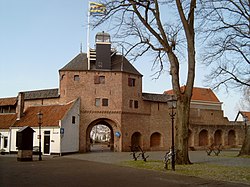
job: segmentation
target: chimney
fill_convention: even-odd
[[[96,46],[96,69],[100,69],[111,70],[111,47],[110,36],[108,33],[102,32],[100,32],[96,34],[96,40],[95,38]]]
[[[17,120],[20,120],[21,118],[24,114],[23,111],[24,113],[24,93],[23,92],[19,92],[18,97],[17,109],[16,110],[17,116]]]

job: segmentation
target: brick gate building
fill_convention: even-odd
[[[90,140],[90,133],[92,128],[97,125],[104,125],[110,128],[111,134],[110,145],[110,149],[114,151],[130,151],[129,146],[135,144],[139,145],[145,150],[166,150],[170,147],[171,141],[171,125],[167,103],[171,94],[171,90],[162,94],[142,93],[142,76],[123,55],[111,48],[110,36],[106,33],[98,33],[96,36],[96,48],[91,50],[89,56],[83,52],[79,54],[67,64],[59,70],[60,85],[58,89],[41,90],[25,92],[16,98],[6,98],[0,99],[0,132],[4,123],[4,130],[9,129],[17,123],[13,119],[6,124],[7,114],[15,114],[21,122],[23,116],[29,107],[45,105],[65,105],[68,103],[79,99],[79,113],[76,117],[79,122],[79,136],[71,138],[79,138],[79,152],[90,152],[91,141]],[[230,122],[223,115],[222,104],[210,89],[200,88],[194,88],[191,107],[189,146],[195,148],[203,148],[213,143],[220,144],[227,147],[238,146],[242,144],[243,130],[243,125]]]

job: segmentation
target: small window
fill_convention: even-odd
[[[102,99],[102,106],[108,106],[108,99]]]
[[[72,116],[72,124],[75,124],[76,122],[76,117],[74,116]]]
[[[128,78],[128,86],[133,87],[135,87],[135,79],[133,78]]]
[[[105,84],[105,76],[100,76],[96,75],[94,78],[94,84]]]
[[[61,79],[62,81],[65,75],[64,73],[61,77]]]
[[[105,84],[105,76],[99,76],[99,80],[100,84]]]
[[[99,76],[97,75],[95,75],[94,78],[94,84],[100,84]]]
[[[4,148],[7,148],[8,144],[8,137],[4,137]]]
[[[79,75],[74,75],[74,81],[79,81],[80,79]]]
[[[134,108],[138,108],[138,101],[136,99],[134,102]]]
[[[99,107],[100,105],[100,98],[96,98],[95,101],[95,106]]]
[[[133,106],[133,100],[129,100],[129,107],[132,108]]]

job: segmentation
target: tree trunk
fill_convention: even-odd
[[[176,134],[175,138],[176,162],[178,164],[189,164],[191,163],[189,159],[188,152],[188,133],[189,119],[190,103],[188,98],[184,95],[182,95],[182,98],[177,100],[176,119]]]
[[[250,155],[250,127],[249,129],[246,125],[245,129],[246,128],[245,132],[245,136],[244,141],[239,154],[238,156],[249,155]]]

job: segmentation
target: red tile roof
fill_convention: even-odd
[[[1,113],[0,116],[0,129],[7,129],[14,124],[17,118],[17,115],[15,114],[5,113]]]
[[[24,112],[24,116],[20,118],[22,119],[18,121],[12,126],[15,127],[21,127],[25,126],[36,127],[38,126],[38,117],[37,115],[40,111],[43,115],[42,122],[42,126],[59,126],[59,120],[63,119],[63,118],[69,109],[70,109],[74,102],[72,102],[65,105],[58,105],[38,106],[34,106],[27,108]]]
[[[204,88],[194,87],[193,90],[192,96],[191,100],[194,101],[199,101],[214,102],[218,102],[216,103],[220,102],[219,100],[214,93],[210,88]],[[166,94],[171,94],[169,95],[173,94],[173,90],[169,90],[164,92]],[[182,86],[181,89],[183,92],[185,88],[185,86]]]
[[[250,122],[250,112],[242,111],[239,112],[244,116],[242,117],[244,117],[248,119]]]
[[[15,105],[17,101],[17,98],[16,97],[12,97],[10,98],[0,98],[0,106],[6,106],[11,105]]]

